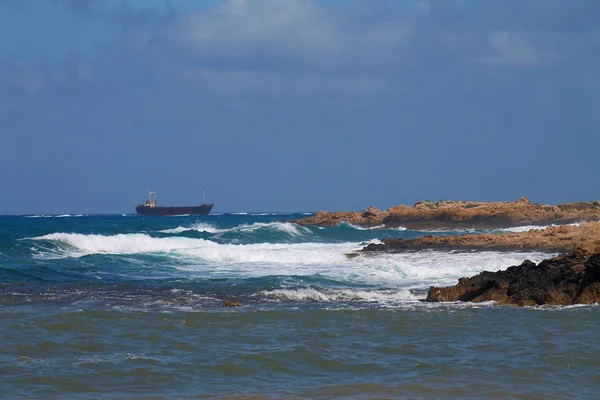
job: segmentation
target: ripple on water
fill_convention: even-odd
[[[332,310],[313,308],[279,309],[244,309],[233,312],[175,311],[168,314],[130,310],[104,310],[55,309],[34,313],[18,307],[3,310],[0,339],[3,344],[0,361],[4,373],[0,377],[0,385],[16,397],[80,397],[86,393],[107,396],[154,395],[161,396],[240,395],[239,388],[244,387],[245,393],[259,396],[349,398],[382,397],[474,398],[507,397],[591,398],[600,368],[600,344],[593,340],[600,317],[600,307],[560,309],[516,309],[503,307],[453,308],[447,306],[431,313],[425,309],[384,309]]]

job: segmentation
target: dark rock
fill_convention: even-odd
[[[524,261],[521,265],[508,268],[504,271],[494,272],[483,272],[471,278],[461,278],[456,286],[444,288],[431,287],[425,301],[432,302],[459,301],[468,301],[477,302],[493,300],[503,304],[507,304],[523,306],[530,305],[557,305],[586,304],[598,303],[600,299],[600,252],[591,256],[583,249],[578,249],[572,252],[536,264],[528,260]]]
[[[386,245],[382,243],[370,243],[361,250],[362,251],[372,252],[377,251],[381,251],[386,250]]]
[[[576,303],[583,304],[590,304],[599,303],[600,295],[600,254],[595,254],[588,259],[585,265],[585,274],[583,278],[576,297]]]

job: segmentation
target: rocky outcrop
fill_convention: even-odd
[[[536,251],[563,252],[567,253],[557,257],[545,260],[538,264],[525,260],[522,264],[497,272],[483,272],[470,278],[461,278],[456,286],[448,287],[430,287],[426,301],[431,302],[462,301],[478,302],[487,301],[495,301],[504,304],[523,306],[587,304],[600,303],[600,222],[590,222],[575,226],[558,226],[518,233],[490,234],[473,234],[457,236],[427,236],[415,239],[389,239],[380,244],[369,244],[361,252],[401,252],[428,249],[453,250]]]
[[[457,285],[445,288],[431,287],[425,302],[468,301],[473,302],[494,301],[504,304],[522,306],[589,304],[600,303],[600,253],[590,253],[588,249],[579,248],[571,252],[536,264],[527,260],[520,265],[511,267],[504,271],[494,272],[483,272],[471,278],[461,278]]]
[[[338,225],[343,222],[346,222],[362,226],[369,227],[377,226],[383,224],[384,219],[387,214],[373,206],[371,206],[361,212],[341,212],[329,213],[326,211],[318,211],[315,215],[299,220],[291,221],[306,226],[316,226],[329,227]]]
[[[414,239],[385,239],[379,244],[370,244],[363,248],[363,252],[399,252],[428,249],[453,250],[483,250],[506,251],[527,251],[531,250],[553,252],[567,252],[580,248],[592,251],[596,249],[600,250],[600,222],[589,222],[574,226],[555,226],[544,229],[533,229],[527,232],[492,234],[469,234],[454,236],[435,236],[429,235]]]
[[[373,227],[383,225],[390,228],[403,227],[410,229],[435,229],[468,228],[491,229],[527,225],[538,225],[565,224],[582,221],[595,221],[600,220],[600,201],[588,202],[568,203],[559,205],[533,204],[525,196],[515,202],[476,202],[443,200],[435,202],[427,201],[416,202],[412,207],[405,205],[391,207],[383,212],[372,206],[360,212],[332,212],[320,211],[313,216],[294,221],[301,225],[330,227],[345,221],[365,227]]]

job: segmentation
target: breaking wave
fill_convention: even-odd
[[[176,228],[170,229],[160,230],[159,232],[163,233],[172,234],[177,234],[190,231],[213,233],[223,232],[224,230],[216,228],[214,225],[206,223],[196,223],[188,227],[180,226]]]
[[[251,224],[245,224],[236,226],[236,227],[225,229],[218,228],[212,224],[199,222],[187,227],[181,226],[171,229],[161,230],[160,233],[177,234],[192,231],[203,232],[215,234],[221,234],[230,232],[237,233],[251,233],[262,230],[280,232],[292,236],[299,236],[311,234],[313,232],[308,228],[287,222],[272,222],[266,223],[258,222]]]
[[[340,224],[340,225],[348,227],[357,230],[365,231],[370,230],[380,230],[405,231],[408,229],[404,227],[390,228],[389,228],[384,225],[380,225],[369,227],[363,227],[345,221]]]
[[[500,229],[500,231],[505,232],[519,233],[523,232],[527,232],[531,230],[541,230],[546,229],[550,227],[563,226],[578,226],[581,224],[579,223],[572,223],[570,224],[560,225],[550,224],[552,225],[540,226],[532,225],[515,227]]]
[[[514,252],[510,253],[486,252],[460,253],[432,251],[392,254],[346,256],[362,247],[361,243],[304,243],[286,244],[282,243],[222,244],[205,239],[181,237],[153,237],[142,233],[130,234],[104,235],[65,233],[54,233],[30,239],[37,242],[42,241],[47,242],[38,251],[38,258],[77,258],[92,255],[125,255],[132,257],[157,255],[170,258],[169,265],[188,274],[205,277],[311,276],[318,275],[340,282],[393,287],[406,289],[421,288],[431,285],[454,284],[459,277],[474,275],[484,270],[495,271],[519,264],[527,258],[537,263],[549,255],[535,252],[525,253]],[[293,296],[289,293],[276,292],[275,294]]]
[[[259,294],[267,299],[277,301],[306,301],[329,302],[375,302],[379,303],[405,301],[413,301],[420,300],[423,296],[406,289],[394,289],[372,290],[352,289],[346,288],[342,289],[321,287],[317,288],[311,287],[287,289],[279,289],[263,291]]]
[[[26,215],[23,217],[28,218],[63,218],[78,217],[82,217],[85,215],[81,214],[77,214],[73,215],[69,214],[53,215],[46,215],[43,214],[39,215]]]

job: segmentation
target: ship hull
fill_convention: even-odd
[[[164,216],[187,215],[208,215],[213,207],[213,204],[203,204],[199,206],[168,207],[150,207],[142,205],[136,206],[136,212],[141,215],[156,216]]]

